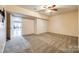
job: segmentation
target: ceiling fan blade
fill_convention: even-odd
[[[50,10],[58,11],[58,9],[52,9]]]
[[[53,6],[49,6],[48,9],[52,9],[57,5],[51,5]]]
[[[56,5],[52,5],[53,9]]]

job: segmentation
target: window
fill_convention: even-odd
[[[23,18],[19,17],[11,16],[11,35],[14,36],[20,36],[21,34],[22,28],[21,24],[22,25],[21,19]]]

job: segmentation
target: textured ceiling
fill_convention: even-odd
[[[50,16],[62,13],[71,11],[76,10],[77,10],[77,5],[56,5],[55,9],[56,8],[59,10],[56,12],[51,13],[47,13],[46,14],[45,9],[41,8],[44,6],[42,5],[19,5],[20,7],[28,9],[33,11],[38,12],[45,15]]]

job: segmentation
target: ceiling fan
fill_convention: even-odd
[[[41,7],[36,11],[42,14],[48,15],[49,16],[53,14],[56,14],[58,10],[57,6],[55,5],[41,5],[43,6],[39,6]]]
[[[54,7],[56,7],[56,5],[51,5],[53,6],[48,6],[48,10],[49,9],[53,11],[58,11],[58,9]]]
[[[54,11],[58,11],[58,9],[56,7],[55,9],[56,5],[51,5],[53,6],[48,6],[48,9],[52,11],[50,12]]]
[[[47,5],[45,5],[42,7],[46,10],[50,10],[51,12],[55,11],[58,11],[58,8],[57,10],[56,5],[49,5],[51,6]]]

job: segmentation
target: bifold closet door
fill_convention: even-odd
[[[34,34],[34,26],[35,20],[29,19],[27,19],[23,18],[22,21],[22,34],[25,35]]]

